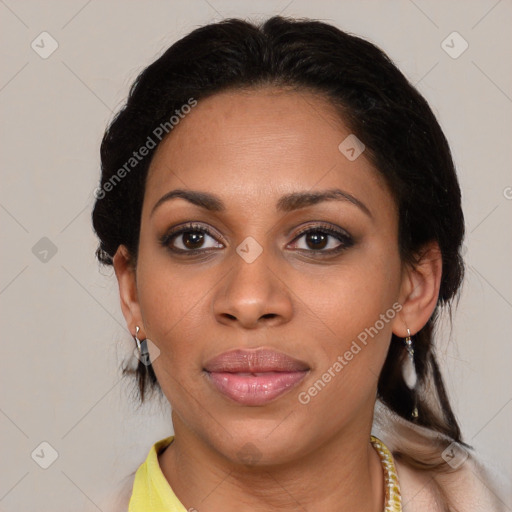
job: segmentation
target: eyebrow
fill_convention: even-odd
[[[283,196],[276,202],[276,210],[284,212],[290,212],[296,210],[325,201],[332,200],[348,202],[356,206],[371,218],[374,218],[367,206],[357,198],[347,192],[337,189],[330,189],[325,191],[313,192],[295,192]],[[182,198],[193,204],[209,211],[222,212],[226,210],[226,206],[219,197],[209,193],[197,191],[180,189],[176,189],[164,194],[155,204],[150,214],[151,217],[156,209],[164,203],[176,198]]]

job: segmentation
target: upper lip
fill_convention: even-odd
[[[225,352],[207,361],[203,369],[209,372],[251,373],[274,372],[283,372],[306,371],[310,369],[307,363],[292,357],[282,352],[269,349],[258,349],[254,350],[240,349]]]

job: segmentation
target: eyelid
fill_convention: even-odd
[[[316,221],[314,224],[310,223],[302,228],[298,232],[290,243],[296,243],[305,234],[312,232],[318,232],[326,234],[338,240],[340,244],[336,247],[331,249],[325,250],[301,249],[294,249],[301,252],[306,252],[316,256],[332,256],[340,253],[344,250],[347,249],[355,244],[355,239],[349,232],[342,228],[332,226],[331,224],[320,221]]]
[[[187,231],[199,231],[204,232],[210,236],[219,238],[223,239],[222,235],[208,225],[202,223],[198,221],[189,221],[175,226],[169,230],[165,232],[162,238],[166,237],[166,238],[180,234]]]
[[[178,225],[167,231],[163,235],[158,238],[161,245],[176,253],[189,253],[191,254],[216,250],[212,248],[191,250],[186,251],[175,247],[170,247],[171,240],[177,237],[185,232],[194,231],[202,232],[214,239],[218,242],[225,245],[225,242],[217,240],[219,239],[223,240],[223,237],[210,227],[207,225],[194,221],[190,221]]]
[[[305,233],[312,231],[325,231],[329,234],[333,234],[348,238],[354,238],[344,229],[339,227],[335,227],[329,223],[325,223],[324,221],[312,221],[300,229],[296,234],[294,240]]]

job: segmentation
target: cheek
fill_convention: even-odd
[[[396,302],[400,287],[400,261],[396,252],[382,250],[379,257],[365,257],[361,254],[351,263],[338,268],[316,284],[303,282],[303,288],[296,294],[307,298],[303,314],[309,315],[311,324],[302,331],[316,347],[316,365],[312,380],[316,388],[306,388],[312,403],[335,405],[339,399],[355,403],[372,393],[386,356],[392,331],[392,324],[401,306]]]
[[[381,252],[380,257],[376,257],[376,253],[362,250],[352,256],[339,265],[327,268],[322,273],[315,276],[298,276],[293,286],[295,292],[305,303],[305,313],[310,316],[312,321],[316,318],[320,327],[331,341],[330,345],[336,344],[336,339],[343,343],[356,338],[359,334],[372,326],[389,310],[397,299],[400,287],[400,261],[396,254]],[[380,326],[379,330],[390,331],[389,321],[384,327]],[[396,314],[393,309],[390,314]]]
[[[188,410],[191,415],[195,406],[190,404],[190,396],[200,396],[201,391],[200,368],[200,356],[205,338],[204,300],[208,300],[208,295],[205,296],[204,279],[201,286],[201,280],[188,274],[171,271],[168,263],[162,266],[150,265],[141,269],[139,276],[139,300],[143,320],[148,336],[158,347],[160,351],[159,356],[153,362],[153,368],[160,386],[172,407],[178,410]],[[202,412],[198,410],[194,413],[199,416]]]
[[[226,272],[206,265],[192,263],[179,265],[174,264],[164,251],[153,252],[152,257],[139,258],[141,265],[138,269],[138,288],[142,317],[148,336],[158,347],[160,351],[159,357],[153,362],[153,368],[162,389],[173,406],[181,409],[180,404],[186,406],[191,393],[195,396],[201,396],[204,384],[202,370],[205,354],[210,353],[212,345],[219,336],[215,330],[215,320],[212,314],[212,300],[216,286],[222,286],[222,280],[218,277]]]
[[[204,281],[201,287],[201,277],[195,272],[197,265],[177,265],[173,263],[169,254],[164,248],[159,246],[156,233],[143,224],[141,231],[137,272],[137,283],[138,297],[144,324],[150,334],[163,344],[168,336],[173,336],[175,331],[183,328],[183,323],[187,323],[187,317],[194,314],[194,304],[198,303],[204,295]]]

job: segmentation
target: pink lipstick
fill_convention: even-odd
[[[281,352],[268,349],[246,350],[239,349],[220,354],[207,362],[204,367],[209,381],[218,392],[240,404],[254,406],[263,405],[284,394],[303,380],[310,368],[306,363],[291,357]]]

